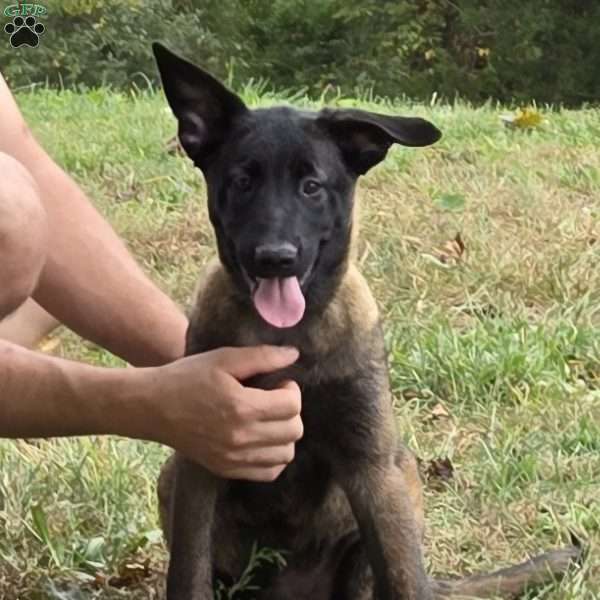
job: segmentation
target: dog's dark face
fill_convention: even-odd
[[[350,245],[354,185],[357,178],[383,159],[392,143],[414,146],[428,145],[439,139],[441,133],[431,124],[419,118],[394,117],[354,110],[324,110],[315,114],[283,107],[249,110],[241,100],[208,74],[155,43],[154,50],[168,101],[179,123],[179,138],[185,151],[204,174],[208,189],[209,214],[215,230],[220,257],[242,293],[250,300],[263,319],[272,326],[282,328],[295,326],[302,318],[307,308],[320,307],[331,293],[340,270],[345,265]]]

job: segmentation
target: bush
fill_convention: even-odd
[[[0,62],[4,75],[15,85],[25,85],[32,82],[47,83],[53,86],[81,86],[93,87],[103,85],[125,87],[132,84],[143,85],[147,78],[154,82],[157,78],[150,43],[155,40],[163,40],[176,47],[184,48],[189,55],[199,57],[207,67],[219,71],[224,57],[232,54],[232,50],[219,42],[218,34],[208,27],[212,22],[205,16],[210,13],[210,2],[203,2],[204,9],[189,6],[183,9],[178,6],[186,3],[155,1],[144,2],[133,0],[124,1],[70,0],[66,2],[49,2],[45,33],[39,46],[35,49],[25,46],[15,49],[4,47],[0,50]]]
[[[573,105],[597,101],[600,96],[600,44],[600,4],[581,0],[539,0],[535,2],[483,0],[364,0],[356,4],[343,0],[233,0],[127,1],[72,0],[48,3],[47,29],[39,48],[0,48],[0,63],[6,76],[17,86],[34,81],[60,85],[110,85],[121,87],[144,81],[144,77],[157,81],[149,44],[157,38],[202,64],[217,75],[241,84],[250,78],[268,80],[275,88],[304,89],[316,97],[330,86],[339,87],[344,94],[364,93],[368,88],[378,95],[429,99],[433,93],[451,99],[457,94],[478,103],[491,97],[506,102],[540,101]]]

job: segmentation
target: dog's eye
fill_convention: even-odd
[[[310,179],[305,181],[302,185],[302,193],[307,196],[313,196],[319,192],[322,188],[321,182],[311,179]]]
[[[246,191],[250,189],[252,182],[250,176],[246,174],[242,174],[235,177],[233,182],[236,188],[240,191]]]

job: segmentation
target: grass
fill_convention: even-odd
[[[393,386],[400,430],[426,466],[439,457],[449,458],[455,475],[446,482],[431,481],[427,489],[427,562],[432,573],[462,574],[503,566],[567,542],[573,532],[590,546],[587,563],[568,579],[531,595],[540,600],[600,599],[600,459],[600,110],[544,110],[544,126],[529,133],[507,129],[500,123],[501,107],[394,105],[339,99],[338,104],[424,115],[445,132],[440,144],[424,150],[397,149],[360,185],[361,237],[357,254],[385,316]],[[154,485],[165,450],[155,445],[110,438],[0,443],[0,596],[6,600],[156,598],[166,554],[158,532]],[[123,237],[154,280],[186,307],[200,267],[213,253],[213,241],[204,206],[202,181],[186,160],[165,153],[165,141],[174,133],[174,123],[160,94],[123,95],[101,90],[83,94],[39,91],[17,97],[33,129],[52,155],[74,176]],[[54,353],[109,366],[119,364],[115,358],[61,330]],[[272,104],[279,99],[247,88],[246,97],[251,104]],[[465,246],[452,242],[458,232]]]

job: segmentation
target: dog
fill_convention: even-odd
[[[202,353],[219,347],[264,344],[294,346],[301,352],[296,364],[275,374],[256,377],[244,384],[269,390],[284,380],[295,379],[302,390],[303,439],[297,443],[295,459],[272,484],[221,479],[176,453],[166,464],[159,479],[160,516],[170,552],[167,586],[167,600],[207,600],[212,597],[215,578],[234,582],[242,573],[254,543],[286,551],[286,567],[268,576],[252,597],[268,600],[425,600],[457,594],[488,597],[494,594],[513,594],[563,571],[578,552],[573,547],[497,573],[454,581],[431,581],[425,573],[422,552],[424,523],[421,483],[415,458],[398,440],[393,412],[382,329],[376,303],[352,259],[354,224],[354,192],[357,179],[383,160],[392,144],[420,147],[435,143],[442,135],[434,125],[421,118],[391,116],[351,109],[311,112],[285,107],[252,110],[208,73],[156,43],[153,47],[167,100],[177,120],[180,145],[206,178],[210,219],[216,236],[219,259],[211,264],[199,287],[187,334],[186,354]]]

